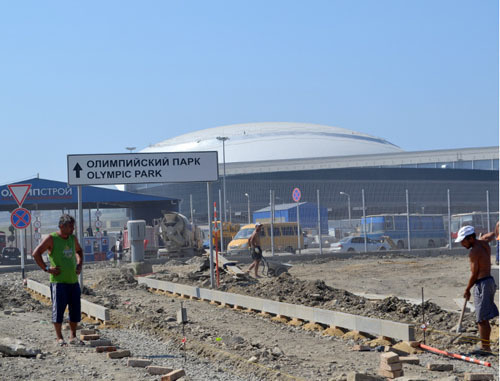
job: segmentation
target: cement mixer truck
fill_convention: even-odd
[[[173,256],[173,254],[182,255],[198,255],[204,253],[203,244],[203,234],[199,228],[190,223],[188,219],[182,214],[175,212],[166,212],[162,218],[155,221],[158,227],[158,232],[159,236],[163,242],[159,244],[165,247],[158,250],[159,255]]]

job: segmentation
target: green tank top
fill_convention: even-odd
[[[53,247],[52,251],[49,255],[49,259],[51,267],[59,267],[60,271],[61,271],[59,275],[50,274],[50,283],[65,283],[72,284],[78,282],[78,277],[76,273],[76,263],[75,240],[73,234],[66,239],[61,238],[56,232],[51,234],[53,242]]]

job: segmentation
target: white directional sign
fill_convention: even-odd
[[[151,153],[100,154],[90,155],[67,155],[68,185],[100,185],[146,183],[191,182],[206,182],[218,180],[218,162],[217,151],[210,151],[206,152]]]

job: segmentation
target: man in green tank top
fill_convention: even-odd
[[[66,307],[68,307],[69,312],[70,338],[69,342],[72,344],[82,344],[76,336],[76,330],[78,323],[81,319],[81,307],[80,298],[81,292],[78,280],[78,276],[81,272],[83,261],[83,253],[81,248],[77,239],[73,234],[75,222],[74,218],[69,215],[65,214],[59,219],[59,231],[51,234],[44,239],[35,249],[32,255],[37,264],[46,272],[50,274],[50,283],[52,306],[52,320],[57,338],[57,343],[61,346],[66,345],[62,333],[61,328]],[[42,255],[45,251],[49,251],[49,265],[44,262]]]

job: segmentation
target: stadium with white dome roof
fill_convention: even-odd
[[[350,196],[352,219],[362,216],[361,195],[364,190],[366,204],[365,209],[367,214],[393,213],[406,213],[406,189],[410,196],[410,213],[422,213],[447,214],[447,191],[451,194],[451,207],[454,213],[473,211],[498,210],[498,147],[471,148],[408,152],[384,139],[342,128],[308,123],[268,122],[238,124],[205,129],[171,138],[145,148],[141,152],[167,152],[218,151],[220,180],[212,185],[212,200],[217,201],[222,188],[225,157],[226,187],[226,197],[228,220],[243,222],[247,220],[247,201],[253,211],[269,206],[270,190],[274,190],[277,203],[290,203],[292,188],[299,187],[302,193],[301,201],[317,202],[317,190],[320,190],[320,203],[328,209],[328,218],[332,220],[348,218],[348,211],[345,194]],[[153,195],[166,196],[180,199],[179,211],[187,216],[191,215],[190,195],[195,219],[207,221],[207,188],[205,183],[183,183],[179,184],[136,184],[127,186],[127,190]],[[151,214],[139,215],[133,217],[150,219]],[[490,205],[486,205],[486,195]]]

